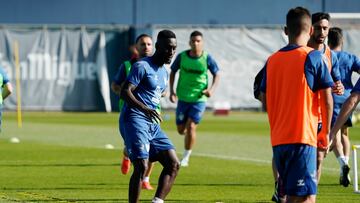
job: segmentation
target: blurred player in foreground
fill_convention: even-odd
[[[264,78],[261,85],[261,94],[260,98],[267,110],[270,125],[271,143],[273,147],[273,154],[280,181],[288,202],[315,202],[317,190],[316,163],[317,134],[318,114],[317,110],[319,105],[318,94],[319,91],[323,99],[320,104],[323,117],[323,127],[320,133],[327,135],[330,130],[330,120],[332,112],[332,103],[331,88],[334,84],[320,52],[307,46],[312,31],[311,16],[309,11],[302,7],[297,7],[289,10],[286,17],[286,23],[285,32],[289,40],[288,45],[278,51],[268,58],[265,68]]]

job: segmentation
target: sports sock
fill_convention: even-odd
[[[152,203],[164,203],[164,200],[161,199],[157,197],[154,197],[152,201]]]
[[[349,165],[349,156],[344,156],[344,158],[345,164]]]
[[[188,160],[191,154],[192,150],[185,150],[183,154],[183,159],[184,159]]]
[[[149,182],[150,177],[149,176],[145,176],[147,177],[144,177],[142,181],[145,182]]]
[[[345,157],[343,156],[338,156],[340,157],[337,157],[338,162],[339,162],[341,168],[344,164],[345,166],[346,161],[345,163]]]
[[[345,157],[344,156],[341,156],[337,157],[337,159],[340,165],[340,174],[342,174],[342,168],[345,164],[346,162],[345,161]]]

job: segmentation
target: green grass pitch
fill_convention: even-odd
[[[23,112],[23,128],[17,128],[16,112],[5,112],[3,120],[3,130],[0,136],[0,202],[127,202],[127,191],[130,175],[122,175],[120,171],[123,144],[118,133],[118,113],[71,113],[49,112]],[[214,116],[208,111],[198,129],[198,138],[191,158],[189,167],[180,169],[176,182],[167,198],[167,202],[269,202],[273,191],[273,181],[270,162],[272,153],[269,138],[269,129],[266,113],[233,112],[228,116]],[[317,202],[360,202],[360,195],[353,193],[352,185],[346,189],[338,184],[338,164],[332,152],[325,160],[322,178],[319,187]],[[177,134],[175,125],[173,112],[165,112],[167,119],[162,123],[162,127],[176,146],[179,157],[183,151],[183,137]],[[357,124],[350,132],[352,144],[360,144],[360,128]],[[150,202],[155,191],[142,191],[141,196],[142,202]],[[152,184],[156,186],[156,181],[160,171],[160,164],[156,163],[151,179]],[[8,142],[12,136],[20,139],[20,143],[16,144]],[[111,144],[116,148],[112,150],[105,149],[105,144]]]

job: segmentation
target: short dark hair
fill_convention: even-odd
[[[324,19],[330,21],[330,15],[327,13],[322,12],[319,12],[312,14],[311,20],[312,18],[312,24],[314,24]]]
[[[163,39],[176,38],[176,37],[175,33],[170,30],[163,30],[159,32],[157,36],[157,40]]]
[[[200,31],[197,30],[193,31],[190,35],[190,39],[192,37],[199,36],[203,37],[203,35]]]
[[[296,36],[300,35],[302,31],[309,29],[311,26],[310,21],[311,15],[308,9],[307,9],[303,7],[297,7],[289,10],[286,17],[286,24],[289,34]]]
[[[147,34],[142,34],[140,35],[136,38],[135,43],[138,43],[139,40],[145,37],[149,37],[151,40],[151,37]]]
[[[341,45],[343,38],[343,33],[341,28],[337,27],[333,27],[329,29],[328,40],[328,44],[330,47],[332,49],[339,46],[340,45]]]

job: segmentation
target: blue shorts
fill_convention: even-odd
[[[315,195],[317,192],[316,157],[316,147],[308,145],[302,144],[288,144],[286,145],[280,145],[273,147],[274,160],[279,173],[279,177],[283,185],[284,191],[286,195],[297,196],[302,196]]]
[[[156,161],[156,155],[162,151],[166,151],[171,149],[175,149],[174,146],[166,135],[161,129],[159,124],[155,123],[147,122],[140,118],[128,118],[123,122],[121,122],[121,126],[122,136],[125,137],[125,143],[127,152],[131,161],[138,159],[148,159]]]
[[[197,125],[201,120],[201,119],[206,107],[206,103],[204,102],[198,102],[192,103],[181,101],[179,100],[177,105],[176,112],[176,123],[177,125],[184,124],[187,122],[188,118],[191,118]]]
[[[343,104],[346,100],[351,94],[351,90],[345,89],[345,90],[343,95],[339,95],[333,94],[333,99],[334,103],[333,108],[333,114],[331,124],[332,127],[334,125],[337,118],[338,117]],[[352,121],[352,112],[344,124],[344,126],[351,127],[353,126]]]
[[[331,127],[333,127],[333,125],[334,125],[337,118],[340,112],[341,108],[341,106],[339,107],[334,105],[333,114],[331,123]],[[352,121],[352,113],[351,113],[344,124],[344,126],[351,127],[353,126]]]

